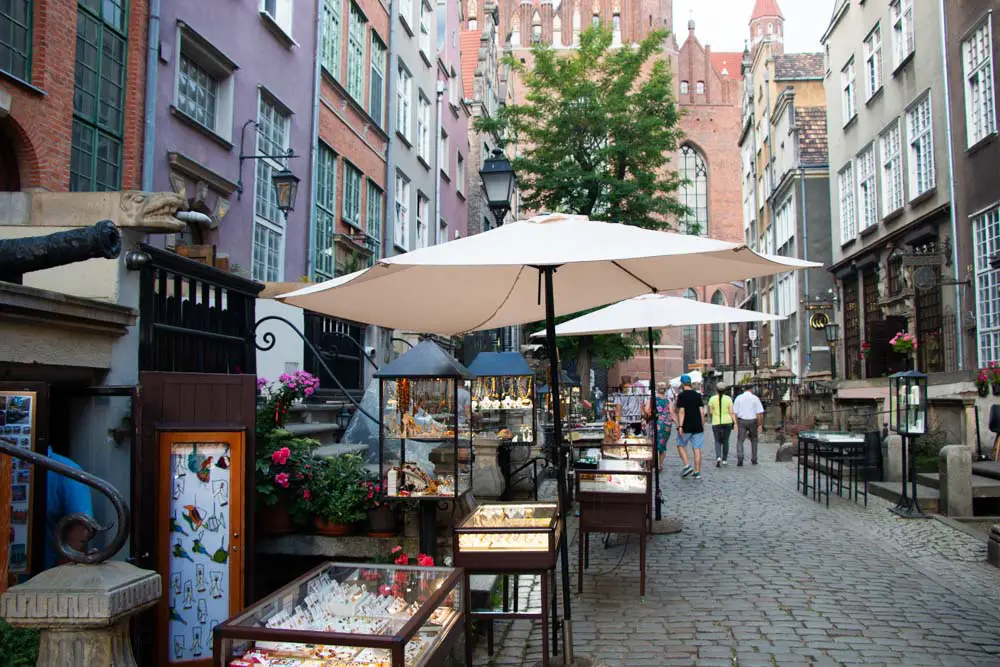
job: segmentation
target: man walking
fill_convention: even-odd
[[[751,386],[747,385],[734,402],[733,409],[737,424],[737,446],[738,466],[743,466],[744,458],[744,439],[749,436],[751,444],[751,464],[758,465],[758,429],[763,426],[764,408],[760,400],[753,392]]]
[[[685,373],[680,379],[682,390],[675,400],[676,412],[676,417],[675,421],[678,426],[678,451],[684,465],[681,476],[686,477],[693,473],[695,480],[701,479],[701,468],[704,427],[705,408],[701,394],[693,389],[691,377]],[[694,456],[694,468],[691,467],[686,449],[689,444]]]
[[[716,461],[716,467],[728,465],[729,439],[734,427],[735,420],[733,414],[733,399],[725,393],[728,388],[726,384],[720,382],[717,386],[717,394],[708,400],[708,411],[715,441]]]

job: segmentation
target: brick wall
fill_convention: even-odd
[[[30,86],[0,74],[0,88],[11,96],[10,116],[0,123],[17,157],[21,189],[68,191],[72,135],[74,73],[76,57],[77,2],[73,0],[35,0],[33,12],[32,55]],[[129,3],[128,38],[123,136],[122,189],[138,189],[141,184],[146,41],[147,3],[136,0]]]

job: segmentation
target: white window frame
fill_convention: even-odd
[[[343,191],[342,218],[346,224],[358,230],[362,228],[361,212],[362,206],[362,191],[364,178],[360,169],[345,159],[343,165]]]
[[[397,107],[396,120],[396,130],[407,142],[411,142],[411,132],[412,112],[411,108],[412,84],[412,76],[407,68],[400,62],[398,68],[399,80],[397,84],[397,96],[396,103]]]
[[[857,156],[855,168],[858,190],[857,194],[858,226],[859,233],[879,223],[879,216],[876,171],[875,147],[873,142]]]
[[[884,218],[903,208],[906,200],[904,172],[902,151],[903,143],[901,121],[897,118],[891,124],[879,137],[881,163],[882,205],[882,214]]]
[[[411,194],[411,180],[403,173],[397,170],[394,191],[394,215],[393,244],[404,251],[408,251],[410,243],[409,236],[412,211],[410,202]]]
[[[450,180],[450,168],[449,137],[443,126],[439,133],[438,162],[440,170],[443,176]]]
[[[399,16],[412,36],[413,17],[412,14],[414,0],[399,0]]]
[[[680,93],[683,94],[688,94],[689,92],[689,82],[683,79],[680,83]]]
[[[272,180],[272,172],[282,170],[288,162],[269,158],[258,158],[256,162],[254,181],[254,233],[252,247],[251,273],[255,280],[267,282],[280,282],[284,279],[285,218],[276,207],[276,196]],[[291,116],[279,102],[262,90],[258,90],[257,140],[255,146],[259,155],[272,155],[287,151],[290,144],[290,134]],[[260,264],[256,241],[258,228],[277,236],[277,267],[268,266],[264,259],[263,273],[257,270]],[[268,128],[279,131],[281,136],[265,136]],[[264,115],[272,115],[267,120]]]
[[[855,239],[857,235],[857,220],[855,198],[854,175],[853,162],[848,162],[838,173],[838,180],[841,245],[845,244]]]
[[[911,106],[906,113],[909,194],[911,201],[934,189],[936,185],[936,175],[934,149],[932,102],[929,94],[925,94],[923,98]],[[921,174],[922,165],[929,167],[929,174]],[[926,112],[926,118],[920,117]]]
[[[322,67],[336,80],[340,80],[341,74],[343,43],[343,27],[341,11],[342,2],[338,0],[324,0],[322,10],[322,29],[320,54]]]
[[[794,206],[794,200],[792,196],[788,196],[778,205],[775,215],[775,226],[777,254],[785,256],[795,256],[794,250],[794,243],[796,228],[796,214]]]
[[[293,0],[260,0],[260,13],[268,18],[290,39],[292,39],[293,31]]]
[[[858,112],[856,82],[855,58],[851,57],[841,72],[842,105],[843,123],[845,126],[849,123],[856,117]]]
[[[972,225],[975,278],[977,348],[980,367],[985,367],[991,362],[1000,362],[1000,269],[994,269],[990,264],[990,258],[1000,251],[1000,211],[995,207],[971,218]]]
[[[992,11],[969,34],[962,42],[963,72],[965,99],[967,146],[972,147],[997,132],[993,59]]]
[[[418,190],[417,194],[416,217],[416,248],[425,248],[429,246],[429,225],[430,219],[429,212],[429,200],[423,193]]]
[[[433,12],[430,6],[422,0],[418,0],[420,7],[419,12],[418,41],[419,49],[424,58],[429,61],[431,58],[431,30],[430,25]]]
[[[465,171],[466,169],[466,160],[461,152],[457,152],[456,167],[456,191],[460,194],[464,196],[466,177]]]
[[[449,103],[453,108],[457,109],[460,101],[459,90],[461,86],[461,82],[455,69],[451,67],[448,82]]]
[[[352,0],[349,10],[347,56],[347,74],[345,84],[345,89],[364,109],[367,105],[365,94],[365,82],[367,70],[366,51],[368,45],[367,26],[368,22],[366,17],[359,6]]]
[[[893,0],[890,4],[890,14],[892,33],[893,59],[893,71],[897,70],[915,51],[915,41],[913,7],[913,0]]]
[[[697,81],[695,88],[696,94],[705,94],[705,81]]]
[[[431,163],[431,144],[430,135],[431,127],[430,102],[422,92],[418,90],[418,106],[416,138],[417,150],[418,156],[424,160],[428,165]]]
[[[384,190],[372,180],[368,178],[366,193],[366,219],[365,223],[366,235],[372,246],[372,257],[369,264],[371,266],[381,258],[382,236],[384,213]]]
[[[337,166],[338,157],[335,151],[327,145],[321,142],[318,147],[317,154],[316,180],[317,188],[315,199],[316,214],[315,218],[313,271],[317,278],[325,280],[331,279],[336,276],[334,237],[336,232]]]
[[[883,87],[881,25],[879,21],[864,41],[864,50],[866,74],[866,101],[871,100]]]
[[[370,49],[369,113],[379,127],[385,127],[386,65],[388,52],[386,46],[376,32],[371,30]]]
[[[191,120],[227,141],[232,141],[233,112],[234,78],[235,64],[205,40],[182,25],[178,25],[176,36],[178,47],[178,56],[175,60],[174,92],[173,97],[175,108]],[[215,88],[215,99],[214,122],[209,125],[187,112],[182,106],[181,95],[182,61],[186,59],[191,62],[213,81]]]

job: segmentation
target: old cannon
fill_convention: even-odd
[[[109,220],[101,220],[93,226],[54,233],[44,236],[9,239],[0,239],[0,281],[22,284],[23,274],[96,258],[116,259],[121,253],[121,235],[117,227]]]

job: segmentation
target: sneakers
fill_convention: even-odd
[[[723,466],[727,466],[728,464],[728,460],[723,459],[722,464]]]
[[[722,463],[722,461],[721,457],[719,458],[717,458],[716,465],[717,468],[721,467]]]
[[[744,464],[743,460],[741,459],[739,459],[737,465],[738,467],[742,467]]]
[[[702,478],[701,473],[699,472],[694,472],[693,477],[694,480],[701,480]]]
[[[681,476],[682,478],[691,475],[694,471],[693,469],[689,464],[682,469]]]

